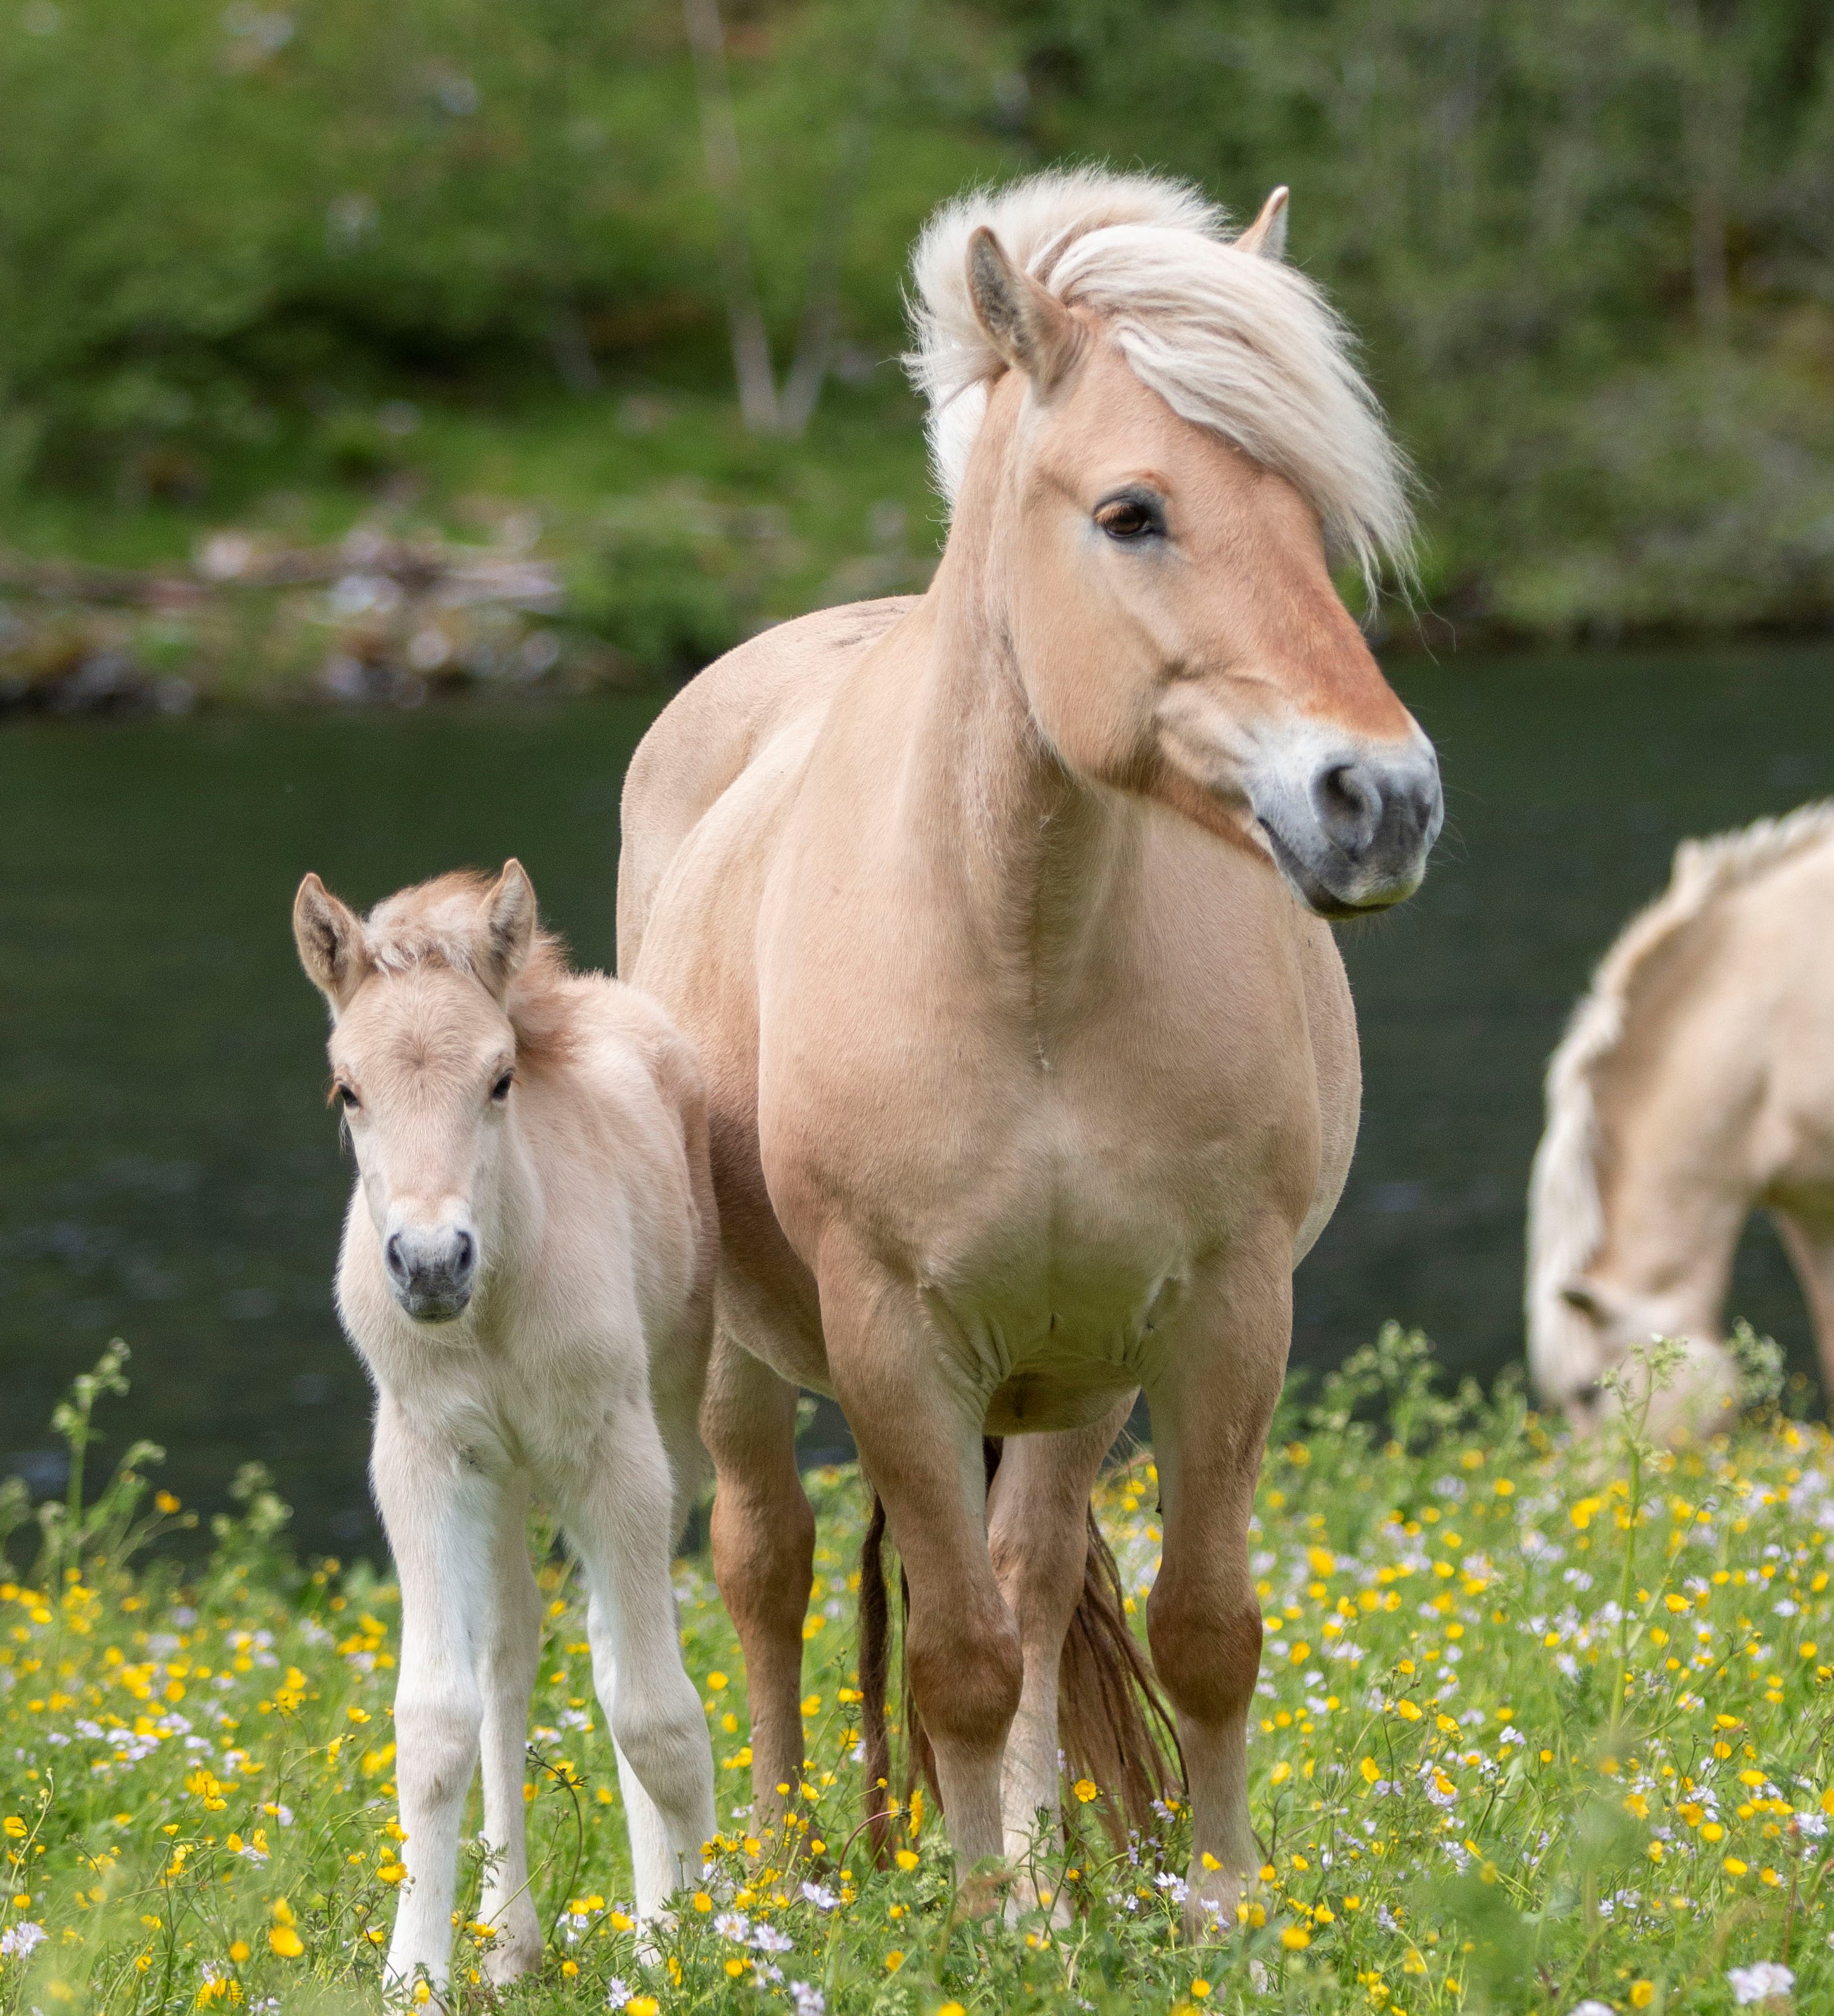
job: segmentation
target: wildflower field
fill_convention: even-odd
[[[865,1493],[851,1470],[811,1476],[821,1525],[804,1668],[810,1761],[793,1830],[797,1852],[750,1831],[745,1671],[704,1561],[679,1564],[682,1640],[713,1730],[723,1832],[671,1928],[641,1947],[631,1919],[620,1802],[573,1575],[557,1551],[541,1571],[548,1608],[526,1781],[536,1897],[550,1937],[541,1975],[499,1991],[479,1977],[488,1930],[461,1911],[453,2000],[458,2008],[955,2016],[1014,2010],[1551,2012],[1834,2007],[1829,1851],[1834,1449],[1827,1431],[1759,1406],[1735,1435],[1676,1454],[1649,1448],[1628,1427],[1576,1445],[1513,1395],[1437,1392],[1421,1343],[1392,1329],[1311,1395],[1289,1399],[1269,1448],[1251,1546],[1268,1636],[1249,1753],[1263,1881],[1235,1921],[1196,1946],[1181,1940],[1185,1816],[1169,1805],[1149,1838],[1108,1834],[1099,1787],[1070,1788],[1067,1842],[1037,1849],[1058,1912],[978,1922],[955,1911],[945,1823],[919,1795],[900,1803],[888,1867],[872,1867],[865,1833],[852,1612]],[[91,1503],[82,1495],[96,1402],[124,1383],[113,1355],[58,1417],[74,1453],[70,1498],[26,1522],[20,1496],[0,1500],[13,1532],[0,1584],[0,2012],[379,2009],[380,1950],[402,1878],[390,1715],[399,1623],[395,1590],[368,1565],[296,1564],[282,1544],[285,1510],[253,1474],[207,1557],[157,1548],[189,1516],[146,1477],[156,1452],[131,1449]],[[1153,1467],[1143,1453],[1106,1481],[1101,1510],[1141,1622],[1157,1550]]]

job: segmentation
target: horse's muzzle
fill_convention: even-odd
[[[417,1322],[449,1323],[463,1312],[472,1297],[477,1271],[477,1241],[471,1232],[459,1226],[404,1227],[392,1232],[383,1243],[383,1257],[391,1290],[401,1308]]]
[[[1443,824],[1444,803],[1437,759],[1430,743],[1420,736],[1397,749],[1343,749],[1330,752],[1303,778],[1279,779],[1254,793],[1256,815],[1282,872],[1299,898],[1319,916],[1340,920],[1379,912],[1411,896],[1424,877],[1428,857]]]

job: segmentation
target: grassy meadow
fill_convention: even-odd
[[[451,1998],[458,2009],[938,2016],[1014,2010],[1555,2012],[1824,2009],[1834,1997],[1829,1726],[1834,1701],[1834,1445],[1827,1431],[1757,1404],[1735,1435],[1676,1454],[1645,1446],[1629,1428],[1579,1445],[1529,1412],[1516,1394],[1439,1391],[1423,1343],[1392,1327],[1310,1396],[1291,1395],[1270,1440],[1251,1546],[1268,1635],[1249,1754],[1263,1881],[1235,1922],[1194,1946],[1179,1939],[1185,1816],[1168,1806],[1150,1837],[1111,1838],[1099,1787],[1072,1787],[1067,1845],[1039,1844],[1045,1885],[1070,1901],[1067,1922],[973,1923],[955,1913],[945,1823],[919,1795],[900,1805],[890,1867],[874,1869],[865,1843],[853,1617],[864,1491],[851,1469],[816,1471],[817,1576],[804,1631],[809,1758],[793,1845],[750,1831],[745,1669],[703,1559],[678,1564],[682,1640],[713,1733],[722,1832],[674,1928],[641,1950],[631,1922],[617,1777],[590,1676],[578,1586],[559,1551],[546,1555],[547,1625],[524,1786],[548,1957],[541,1976],[499,1992],[481,1982],[474,1856]],[[204,1554],[157,1546],[191,1516],[150,1480],[156,1451],[131,1448],[91,1503],[92,1409],[124,1384],[112,1355],[58,1416],[75,1456],[69,1503],[39,1507],[35,1537],[17,1492],[5,1502],[16,1562],[34,1544],[37,1563],[0,1582],[0,2011],[342,2011],[379,2007],[380,1952],[402,1877],[389,1718],[399,1638],[397,1591],[369,1564],[295,1564],[284,1546],[285,1509],[252,1472]],[[1158,1550],[1153,1467],[1143,1451],[1109,1474],[1100,1508],[1141,1622]]]

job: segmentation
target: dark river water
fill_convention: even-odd
[[[359,904],[447,867],[519,855],[582,960],[610,963],[619,782],[655,701],[630,697],[408,715],[275,714],[102,725],[24,722],[0,734],[0,1463],[45,1489],[58,1479],[46,1420],[59,1391],[117,1335],[131,1346],[132,1397],[107,1404],[105,1427],[164,1442],[170,1486],[207,1511],[241,1460],[259,1456],[277,1472],[304,1545],[351,1553],[378,1546],[364,1478],[369,1396],[334,1320],[329,1283],[348,1176],[325,1104],[322,1010],[295,963],[288,920],[292,891],[308,867]],[[1413,904],[1343,938],[1362,1025],[1366,1091],[1361,1143],[1343,1206],[1298,1280],[1296,1358],[1330,1363],[1393,1316],[1432,1334],[1448,1368],[1488,1376],[1519,1356],[1523,1193],[1540,1122],[1540,1070],[1591,964],[1627,913],[1662,885],[1674,842],[1834,792],[1834,650],[1401,662],[1393,676],[1441,751],[1450,815],[1433,876]],[[1812,1373],[1805,1319],[1774,1237],[1756,1226],[1742,1248],[1733,1302]],[[807,1440],[832,1449],[839,1431],[823,1417]]]

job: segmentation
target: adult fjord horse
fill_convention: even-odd
[[[1442,814],[1433,751],[1384,681],[1331,583],[1328,550],[1371,568],[1408,535],[1402,472],[1330,311],[1279,256],[1285,192],[1234,242],[1198,195],[1162,180],[1089,172],[1041,177],[946,208],[917,248],[918,355],[952,527],[927,594],[820,614],[763,635],[702,674],[651,729],[627,779],[619,900],[620,962],[700,1046],[722,1228],[717,1343],[702,1427],[717,1467],[715,1568],[749,1661],[756,1792],[766,1813],[804,1756],[797,1694],[814,1527],[793,1460],[797,1388],[840,1400],[909,1576],[909,1679],[930,1741],[959,1870],[1023,1849],[1059,1809],[1059,1658],[1084,1580],[1089,1488],[1138,1388],[1149,1396],[1164,1516],[1163,1566],[1148,1607],[1151,1651],[1176,1712],[1195,1826],[1189,1921],[1225,1912],[1258,1860],[1247,1816],[1244,1727],[1263,1636],[1245,1547],[1253,1483],[1290,1343],[1290,1275],[1333,1209],[1351,1156],[1361,1086],[1352,1007],[1326,920],[1378,912],[1417,887]],[[1010,1436],[990,1496],[982,1436]]]
[[[1740,1230],[1754,1208],[1772,1211],[1803,1287],[1829,1381],[1834,1385],[1834,1066],[1829,1043],[1834,982],[1834,803],[1823,803],[1678,848],[1669,888],[1626,926],[1603,959],[1547,1070],[1547,1125],[1534,1161],[1529,1200],[1527,1307],[1530,1365],[1543,1395],[1585,1427],[1598,1417],[1601,1377],[1653,1334],[1678,1339],[1687,1352],[1673,1384],[1651,1399],[1652,1426],[1668,1438],[1727,1425],[1737,1381],[1723,1341],[1724,1305]]]

